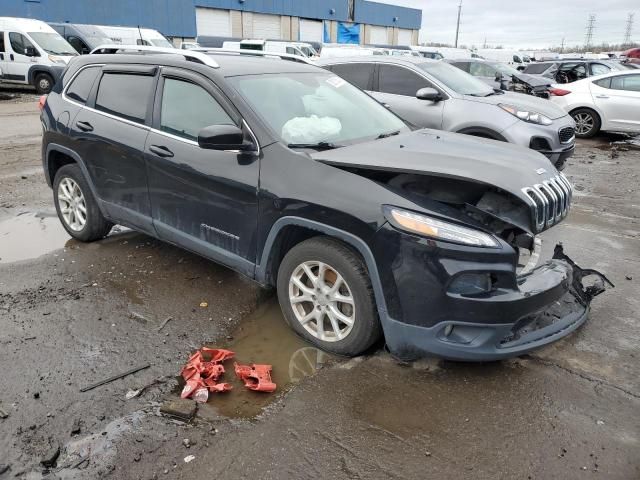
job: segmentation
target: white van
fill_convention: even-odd
[[[500,49],[478,49],[477,52],[482,58],[507,64],[521,70],[525,68],[530,62],[529,54],[516,50]]]
[[[116,44],[123,45],[143,45],[167,48],[174,48],[174,46],[169,40],[156,30],[147,28],[108,26],[99,25],[98,27]]]
[[[477,58],[479,56],[469,49],[449,47],[418,46],[417,46],[413,45],[409,47],[412,51],[418,52],[422,57],[438,60],[443,58],[452,59]]]
[[[71,58],[77,55],[76,50],[52,28],[44,22],[31,19],[8,17],[0,17],[0,82],[10,84],[33,85],[39,94],[49,93],[62,70]]]
[[[261,51],[277,54],[287,54],[299,56],[304,58],[308,58],[315,53],[317,56],[317,54],[311,45],[301,42],[274,41],[262,40],[243,40],[239,41],[227,41],[223,42],[223,49],[239,49]]]

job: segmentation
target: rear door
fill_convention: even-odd
[[[110,217],[116,221],[143,231],[153,234],[144,150],[151,122],[151,114],[158,67],[145,65],[109,65],[103,67],[99,77],[94,83],[90,97],[85,106],[71,123],[71,132],[78,152],[85,162],[98,195]]]
[[[350,62],[348,63],[332,65],[328,67],[332,72],[341,77],[347,81],[363,90],[370,91],[374,89],[374,83],[375,63],[370,63]]]
[[[228,265],[252,276],[256,258],[257,194],[259,171],[259,157],[253,153],[242,153],[235,151],[222,151],[200,148],[196,140],[200,130],[211,125],[236,125],[248,131],[239,115],[229,101],[211,81],[194,73],[172,68],[163,68],[154,105],[153,126],[147,142],[146,155],[149,174],[149,188],[155,227],[160,237]]]
[[[442,124],[444,101],[435,102],[417,99],[415,95],[419,89],[427,87],[436,88],[431,82],[415,72],[403,66],[388,64],[378,64],[378,84],[376,90],[372,95],[381,102],[388,105],[392,111],[405,120],[419,127],[440,129]]]
[[[640,131],[640,73],[629,75],[617,75],[591,83],[591,91],[593,99],[596,105],[604,114],[606,122],[605,128],[622,131]]]

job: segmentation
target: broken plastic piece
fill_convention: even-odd
[[[272,382],[271,377],[272,365],[260,365],[256,364],[248,365],[241,365],[237,364],[234,364],[236,374],[244,383],[246,387],[254,391],[269,392],[273,392],[276,388],[276,384]]]
[[[192,355],[185,366],[181,369],[181,375],[186,382],[180,397],[184,399],[193,397],[197,401],[203,403],[207,401],[209,392],[225,392],[232,389],[231,385],[224,383],[217,383],[217,380],[224,374],[225,370],[221,363],[226,360],[231,358],[235,355],[232,351],[220,349],[214,349],[203,347]],[[205,362],[205,355],[210,359]]]
[[[605,283],[614,288],[613,284],[604,274],[593,269],[583,269],[577,265],[572,259],[567,256],[564,252],[562,243],[558,243],[554,249],[553,258],[565,261],[572,267],[573,273],[573,278],[572,285],[573,289],[585,306],[596,296],[605,291],[606,288]],[[585,286],[583,279],[591,276],[596,277],[592,285]]]

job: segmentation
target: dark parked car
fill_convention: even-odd
[[[589,77],[608,73],[615,70],[626,70],[619,62],[604,60],[567,59],[534,63],[527,66],[522,72],[532,76],[538,76],[550,79],[555,83],[569,83]]]
[[[596,286],[583,287],[582,276],[593,272],[581,270],[557,248],[553,259],[535,267],[539,246],[536,235],[563,220],[570,210],[572,187],[540,154],[517,146],[445,132],[426,130],[412,131],[401,120],[362,91],[329,72],[313,66],[272,58],[251,58],[229,54],[131,47],[145,53],[87,55],[74,60],[43,105],[43,166],[61,223],[73,238],[87,242],[103,239],[117,222],[226,265],[266,286],[276,286],[286,322],[299,334],[326,351],[355,356],[372,346],[383,334],[391,352],[406,359],[429,353],[455,359],[488,360],[519,355],[565,336],[585,322],[591,298],[604,289],[601,274],[596,274]]]
[[[445,59],[446,62],[480,79],[486,83],[492,88],[538,96],[544,98],[549,98],[548,89],[553,82],[549,79],[525,74],[507,64],[483,59]]]

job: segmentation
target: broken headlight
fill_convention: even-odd
[[[384,212],[387,219],[396,227],[406,231],[424,236],[457,243],[474,246],[495,248],[500,246],[495,238],[488,234],[477,230],[441,220],[425,215],[415,213],[395,207],[385,207]]]
[[[553,123],[551,119],[544,115],[536,112],[532,112],[518,108],[517,106],[504,104],[497,105],[502,109],[509,113],[526,122],[542,125],[550,125]]]

